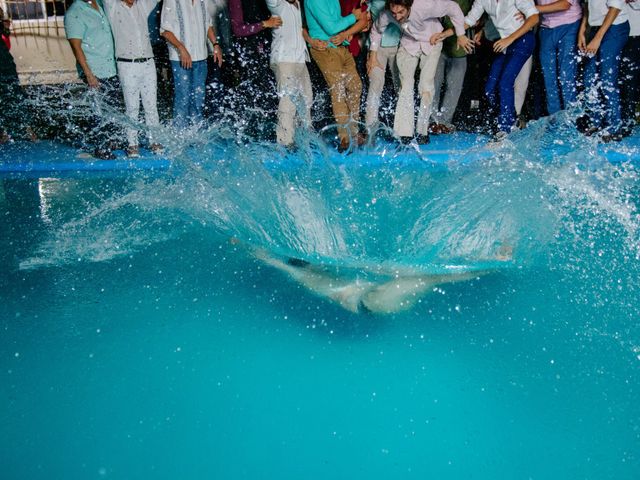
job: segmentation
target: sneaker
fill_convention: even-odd
[[[152,153],[156,154],[156,155],[160,154],[164,152],[164,146],[158,143],[152,143],[149,147]]]
[[[420,134],[416,136],[416,141],[418,145],[426,145],[430,143],[430,138],[429,134],[423,135],[424,134]]]
[[[350,142],[349,138],[342,138],[338,146],[338,152],[342,153],[347,151],[348,150],[350,146]]]
[[[499,131],[494,135],[493,140],[493,142],[497,143],[501,142],[508,137],[508,133],[504,131]]]

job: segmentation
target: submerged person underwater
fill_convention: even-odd
[[[259,248],[253,252],[254,256],[265,263],[284,272],[318,296],[331,300],[347,310],[356,313],[390,314],[408,310],[414,306],[427,294],[439,285],[473,280],[490,273],[491,270],[464,271],[430,275],[422,272],[393,270],[385,272],[374,272],[377,274],[384,273],[381,280],[364,279],[343,274],[338,268],[312,264],[303,260],[292,258],[280,259]],[[505,245],[496,261],[511,261],[511,247]]]

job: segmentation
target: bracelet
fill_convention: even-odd
[[[212,44],[213,47],[221,45],[218,43],[220,42],[216,42]]]

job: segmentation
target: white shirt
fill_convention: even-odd
[[[267,6],[272,14],[281,17],[283,24],[280,28],[272,29],[272,39],[270,62],[271,64],[282,63],[304,63],[310,60],[306,44],[302,35],[302,24],[301,7],[298,1],[294,5],[285,0],[266,0]]]
[[[130,8],[123,0],[104,0],[104,7],[110,22],[115,44],[115,58],[135,59],[144,58],[154,58],[148,30],[148,18],[157,5],[158,0],[136,0]]]
[[[174,34],[177,39],[185,46],[191,57],[192,61],[199,61],[206,60],[208,55],[207,34],[209,27],[213,26],[212,19],[206,6],[204,0],[164,0],[161,17],[160,33],[168,31]],[[168,42],[169,58],[173,61],[180,61],[178,50]]]
[[[524,21],[516,18],[516,14],[520,12],[527,18],[538,13],[533,0],[475,0],[470,11],[465,18],[465,23],[470,26],[475,25],[485,11],[490,17],[501,38],[505,38],[517,30],[523,25]]]
[[[614,26],[628,21],[625,4],[625,0],[588,0],[588,24],[591,26],[601,26],[607,14],[610,7],[612,7],[620,10],[620,11],[613,23]]]
[[[636,36],[640,36],[640,0],[631,0],[627,5],[627,13],[630,25],[630,36],[634,37]]]

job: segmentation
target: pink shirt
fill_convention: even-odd
[[[582,9],[579,0],[568,0],[570,4],[570,8],[568,10],[550,13],[541,14],[541,26],[547,28],[554,28],[563,25],[574,23],[582,18]],[[536,5],[547,5],[553,3],[558,0],[536,0]]]
[[[427,55],[433,48],[429,41],[431,35],[444,31],[439,18],[448,16],[453,23],[456,35],[464,35],[464,16],[458,4],[451,0],[415,0],[411,8],[409,17],[404,23],[398,23],[387,9],[381,12],[371,31],[370,38],[370,51],[378,51],[383,33],[389,24],[394,23],[398,25],[402,33],[400,44],[410,54],[415,56],[421,51]]]

